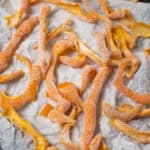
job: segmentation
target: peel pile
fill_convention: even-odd
[[[110,78],[112,73],[116,71],[115,76],[113,80],[113,84],[119,92],[134,101],[137,105],[133,106],[129,103],[124,103],[118,106],[114,107],[105,102],[102,105],[102,109],[98,111],[109,118],[111,126],[127,135],[131,138],[141,143],[145,144],[150,143],[150,131],[141,131],[130,126],[128,122],[132,120],[146,117],[150,117],[150,108],[144,108],[145,105],[150,104],[150,93],[145,94],[134,91],[125,85],[124,78],[131,79],[140,67],[140,61],[134,54],[132,50],[136,45],[138,38],[150,38],[150,25],[142,22],[136,22],[130,11],[127,9],[119,9],[115,10],[111,8],[106,0],[98,0],[98,4],[103,13],[100,13],[93,9],[90,5],[88,0],[82,0],[82,2],[68,2],[60,0],[21,0],[21,5],[19,10],[10,15],[5,18],[7,26],[11,28],[16,28],[16,32],[5,48],[0,53],[0,72],[2,73],[8,68],[12,61],[13,57],[15,57],[26,65],[29,71],[29,80],[26,89],[20,94],[16,96],[8,96],[5,91],[0,91],[0,106],[2,109],[2,115],[32,138],[35,150],[58,150],[58,148],[49,143],[47,139],[28,122],[19,115],[19,111],[24,108],[27,104],[31,103],[37,99],[38,91],[42,81],[46,84],[45,96],[56,103],[55,107],[48,103],[41,108],[39,115],[46,118],[60,126],[61,130],[59,137],[59,141],[67,150],[109,150],[104,137],[100,132],[95,134],[97,119],[97,108],[102,93],[107,87],[106,81]],[[105,23],[105,32],[95,31],[93,33],[93,37],[96,40],[100,55],[99,55],[89,48],[85,42],[80,40],[72,25],[74,21],[69,19],[59,26],[51,31],[48,28],[48,15],[52,12],[51,7],[46,4],[50,3],[72,14],[82,20],[96,25],[99,21]],[[16,52],[21,43],[33,30],[37,25],[39,34],[37,43],[33,48],[38,51],[38,64],[34,64],[26,57]],[[81,86],[79,87],[72,82],[67,82],[57,84],[57,78],[55,73],[57,68],[60,63],[75,68],[82,68],[81,79]],[[84,123],[83,130],[81,134],[81,140],[80,144],[74,143],[71,136],[72,128],[76,125],[78,117],[82,112],[84,116]],[[21,78],[25,74],[23,70],[17,70],[17,71],[7,74],[0,75],[0,84],[13,82]],[[33,6],[43,1],[38,15],[31,17],[29,11],[32,7]],[[52,43],[49,60],[47,60],[47,53],[46,46],[50,43]],[[83,94],[91,84],[91,88],[86,99],[84,101]],[[150,57],[150,50],[148,47],[144,52],[147,57]],[[117,20],[117,25],[112,24]]]

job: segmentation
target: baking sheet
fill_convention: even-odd
[[[44,104],[48,102],[55,106],[54,101],[48,100],[45,96],[45,85],[43,82],[39,91],[37,100],[26,107],[19,113],[26,119],[40,132],[47,138],[52,145],[56,145],[62,150],[66,150],[63,146],[59,144],[59,138],[60,128],[55,124],[47,119],[40,117],[38,114]],[[85,41],[88,45],[90,47],[98,53],[98,49],[97,47],[95,38],[93,36],[93,30],[104,31],[104,26],[101,22],[98,25],[87,23],[78,19],[65,11],[60,9],[56,9],[53,13],[51,13],[48,19],[49,21],[49,30],[51,30],[69,18],[73,18],[75,22],[74,26],[75,30],[78,34],[81,40]],[[97,119],[98,121],[96,130],[97,132],[101,131],[106,139],[107,143],[111,150],[150,150],[150,144],[143,145],[136,142],[125,135],[117,131],[110,126],[106,117],[100,117],[100,106],[98,109],[98,115]],[[5,150],[33,150],[34,146],[30,137],[19,130],[15,126],[11,124],[4,118],[0,117],[0,149]],[[139,39],[137,47],[133,50],[136,55],[141,61],[141,66],[140,68],[133,78],[127,85],[137,91],[144,92],[150,92],[150,62],[146,58],[142,49],[150,47],[150,39]],[[0,49],[2,50],[8,43],[15,31],[15,29],[11,29],[7,28],[4,19],[5,16],[18,9],[20,4],[20,0],[0,0]],[[150,4],[146,3],[133,3],[129,1],[125,0],[109,0],[110,4],[113,8],[128,8],[133,14],[136,20],[145,22],[150,24]],[[28,80],[28,71],[24,64],[14,58],[11,66],[3,73],[6,73],[23,68],[25,69],[26,75],[21,79],[12,84],[6,84],[0,85],[0,90],[6,91],[9,95],[17,95],[22,92],[25,88],[27,84]],[[33,50],[33,45],[37,42],[38,38],[38,25],[34,30],[20,45],[17,52],[22,54],[28,57],[34,63],[38,63],[37,58],[37,51]],[[112,84],[114,73],[107,83],[103,91],[102,96],[102,101],[108,101],[114,106],[128,101],[134,104],[131,100],[119,93]],[[70,81],[75,83],[79,88],[81,79],[81,69],[76,69],[63,65],[59,65],[58,70],[57,68],[58,83],[61,83],[65,81]],[[78,119],[78,122],[76,126],[73,131],[73,139],[75,143],[80,143],[80,138],[83,128],[83,115],[81,114]],[[141,119],[139,120],[131,121],[131,125],[139,129],[144,130],[150,130],[150,119]],[[41,5],[40,3],[32,8],[32,15],[39,15],[39,9]],[[95,9],[99,9],[98,7],[97,0],[91,0],[91,4]],[[89,90],[89,89],[88,89],[84,96],[85,99],[87,95]],[[50,45],[46,48],[50,51]],[[52,6],[52,11],[56,7]],[[48,3],[45,4],[49,5]]]

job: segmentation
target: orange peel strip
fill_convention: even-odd
[[[3,112],[3,116],[7,118],[9,120],[24,132],[28,134],[30,137],[31,135],[31,137],[34,142],[34,149],[37,150],[46,150],[48,146],[48,141],[37,131],[32,127],[30,123],[25,120],[20,116],[19,115],[14,109],[14,108],[10,106],[5,110]]]
[[[0,83],[6,83],[18,80],[19,79],[24,76],[24,74],[23,70],[18,70],[18,71],[10,73],[11,74],[1,75],[0,76]]]
[[[44,105],[44,106],[40,112],[40,114],[39,112],[40,116],[42,116],[47,117],[49,113],[53,108],[50,104],[48,104]]]
[[[82,107],[83,106],[83,102],[80,96],[79,97],[79,92],[75,84],[74,84],[70,82],[64,82],[66,83],[62,83],[58,85],[57,86],[57,87],[60,93],[63,97],[71,102],[76,105]]]
[[[68,40],[60,40],[58,41],[54,44],[52,48],[52,52],[50,60],[50,64],[48,72],[46,79],[46,93],[47,97],[48,97],[57,102],[57,104],[61,107],[60,109],[65,112],[70,106],[70,102],[63,98],[59,92],[55,84],[55,78],[54,74],[55,70],[58,60],[59,55],[60,55],[65,51],[69,49],[70,50],[75,50],[75,47],[72,41]]]
[[[49,2],[67,11],[78,17],[83,20],[89,22],[95,22],[95,20],[91,14],[85,12],[81,7],[79,3],[71,2],[64,2],[60,0],[45,0],[43,1]]]
[[[138,130],[130,126],[124,122],[118,119],[110,119],[110,124],[118,130],[122,132],[131,138],[143,144],[147,144],[150,143],[150,132],[148,131],[144,131]]]
[[[114,84],[119,91],[125,95],[130,98],[134,101],[141,104],[150,104],[150,94],[143,94],[135,91],[131,89],[124,85],[123,80],[123,74],[125,70],[128,65],[128,61],[126,60],[125,60],[121,62],[119,66],[119,68],[117,72],[116,76],[114,80]]]
[[[18,109],[20,109],[25,105],[30,102],[35,100],[36,98],[37,93],[39,85],[41,81],[41,76],[42,76],[40,67],[36,65],[32,65],[32,64],[29,59],[28,59],[24,56],[19,54],[15,54],[17,58],[18,59],[23,62],[28,66],[29,72],[29,82],[27,87],[24,92],[23,91],[20,95],[14,96],[9,96],[5,95],[5,93],[4,92],[0,92],[0,102],[2,107],[6,109],[8,106],[9,105],[13,106],[13,108]]]
[[[136,22],[132,25],[131,29],[133,33],[134,36],[136,37],[140,37],[149,38],[150,36],[150,25],[142,22]]]
[[[40,65],[42,72],[43,78],[45,78],[48,68],[48,64],[46,58],[46,46],[47,40],[48,30],[47,17],[50,11],[50,7],[45,5],[43,5],[40,10],[39,23],[39,27],[40,25],[39,30],[40,30],[39,33],[39,40],[38,45],[39,57]]]
[[[63,129],[60,134],[60,140],[61,144],[63,144],[67,149],[72,150],[81,150],[80,146],[78,144],[74,144],[70,138],[70,130],[74,125],[75,124],[67,123],[66,123],[63,128]],[[78,107],[74,106],[69,116],[70,118],[74,119],[78,116],[81,111],[82,110]]]
[[[102,140],[102,135],[101,134],[97,134],[93,139],[90,144],[90,150],[99,150],[101,146]]]
[[[96,36],[98,46],[100,53],[101,57],[102,55],[103,62],[107,62],[108,60],[111,56],[111,50],[110,52],[106,45],[105,38],[104,34],[99,32],[94,32],[95,38]]]
[[[16,50],[16,49],[19,45],[25,36],[26,36],[30,33],[32,32],[33,28],[37,25],[39,21],[38,22],[38,17],[33,17],[31,18],[30,18],[22,23],[18,28],[15,34],[11,40],[10,41],[8,45],[4,50],[0,52],[0,72],[3,72],[8,66],[9,65],[13,55]]]
[[[20,24],[23,19],[25,13],[26,15],[30,7],[30,3],[29,0],[21,0],[21,4],[20,9],[16,12],[10,15],[5,17],[6,23],[8,27],[15,27]]]
[[[87,99],[84,104],[84,115],[85,113],[84,122],[84,127],[81,139],[82,139],[82,149],[84,150],[88,150],[91,142],[94,135],[95,128],[96,122],[96,105],[103,86],[111,71],[111,69],[107,67],[104,67],[100,69],[100,70],[97,74],[94,80],[93,79],[93,84],[89,95]]]
[[[95,77],[96,73],[96,68],[94,66],[90,65],[86,65],[83,69],[81,82],[80,93],[82,95],[84,93],[88,86],[91,79]]]
[[[127,122],[133,119],[134,118],[141,112],[143,105],[140,104],[135,107],[133,107],[130,111],[124,112],[122,112],[111,106],[109,103],[105,102],[103,104],[103,111],[106,116],[110,118],[116,118],[121,120],[125,122]]]
[[[80,54],[76,54],[78,55],[74,57],[64,56],[59,56],[59,60],[61,63],[75,68],[80,67],[84,65],[86,61],[86,56],[82,54],[78,53]]]

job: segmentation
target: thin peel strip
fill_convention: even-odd
[[[124,112],[122,112],[111,106],[109,103],[105,102],[104,104],[103,102],[103,111],[106,116],[110,118],[116,118],[121,120],[125,122],[127,122],[133,119],[134,118],[141,112],[143,105],[140,104],[135,107],[134,106],[131,110],[130,108],[130,111]]]
[[[82,95],[84,93],[88,86],[90,82],[90,80],[94,78],[96,74],[96,68],[94,66],[90,65],[86,65],[83,69],[83,71],[81,77],[82,79],[81,80],[80,95]]]
[[[135,91],[131,89],[124,85],[123,80],[123,75],[125,70],[128,65],[128,61],[126,60],[125,60],[121,62],[119,66],[119,68],[117,72],[116,76],[114,80],[114,84],[119,91],[125,95],[130,98],[134,101],[141,104],[150,104],[150,94],[143,94]]]
[[[30,123],[25,120],[21,117],[19,115],[15,110],[13,107],[9,106],[5,111],[5,108],[2,115],[8,119],[14,124],[18,127],[24,132],[28,134],[30,137],[31,135],[31,137],[34,142],[34,149],[37,150],[46,150],[48,145],[48,141],[37,131],[32,127]]]
[[[109,75],[111,71],[111,69],[107,67],[104,67],[100,69],[100,70],[97,74],[94,80],[93,79],[93,84],[89,95],[87,99],[84,104],[84,115],[85,113],[84,120],[84,127],[83,132],[81,137],[82,143],[82,149],[84,150],[88,150],[91,142],[94,135],[95,128],[96,122],[96,105],[103,86]]]
[[[47,17],[50,11],[50,7],[45,5],[43,5],[40,10],[39,23],[39,38],[38,45],[39,57],[39,61],[42,72],[43,77],[44,79],[48,70],[48,66],[49,66],[46,59],[46,46],[47,42],[48,28]]]
[[[47,117],[49,113],[53,108],[50,104],[45,104],[43,108],[42,109],[39,114],[41,115],[39,116],[42,116]]]
[[[10,15],[5,17],[6,23],[8,27],[15,27],[20,24],[24,17],[24,14],[28,14],[27,13],[30,7],[30,3],[29,0],[21,0],[21,4],[20,9],[16,12]]]
[[[16,50],[16,49],[19,45],[24,37],[28,35],[30,33],[31,33],[34,28],[38,23],[39,21],[38,22],[38,17],[35,16],[35,17],[30,18],[22,23],[18,28],[15,34],[11,40],[10,41],[6,48],[0,52],[0,72],[3,72],[9,65],[13,55]]]
[[[150,132],[148,131],[144,131],[138,130],[130,126],[124,122],[118,119],[110,119],[110,124],[118,130],[122,132],[131,138],[139,142],[139,143],[146,144],[150,143]]]
[[[67,11],[78,17],[83,20],[89,22],[95,22],[95,20],[92,16],[91,14],[84,12],[84,11],[81,7],[79,3],[71,2],[64,2],[60,0],[45,0],[43,1],[49,2],[61,8],[62,8]]]
[[[1,75],[0,76],[0,83],[6,83],[18,80],[19,79],[24,76],[24,71],[22,70],[18,70],[18,71],[10,73],[11,74]]]
[[[0,102],[2,107],[6,109],[10,104],[13,108],[17,109],[20,109],[30,102],[34,101],[36,98],[37,93],[39,85],[41,81],[41,76],[42,76],[40,67],[36,65],[32,65],[32,64],[29,59],[28,59],[24,56],[19,54],[15,54],[17,58],[18,59],[26,64],[29,70],[29,74],[30,74],[29,78],[29,82],[27,87],[20,95],[14,96],[9,96],[5,95],[5,93],[4,92],[0,92]]]

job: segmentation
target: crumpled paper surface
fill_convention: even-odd
[[[38,114],[44,104],[48,102],[55,105],[53,101],[49,100],[45,97],[45,86],[43,82],[39,91],[37,100],[30,104],[19,113],[26,119],[40,132],[47,138],[52,145],[56,145],[62,150],[66,150],[63,146],[59,144],[59,138],[60,128],[55,124],[47,119],[40,117]],[[80,38],[84,41],[94,50],[98,53],[98,49],[96,45],[96,41],[93,35],[94,30],[100,31],[104,31],[104,26],[101,22],[98,25],[87,23],[78,19],[65,11],[60,9],[56,9],[49,17],[49,30],[51,30],[57,26],[62,23],[68,18],[73,18],[75,22],[74,27]],[[107,118],[103,116],[100,118],[99,112],[98,115],[98,121],[96,130],[97,132],[101,131],[106,139],[107,143],[111,150],[150,150],[150,144],[144,145],[140,144],[121,133],[112,128],[109,124]],[[0,116],[0,149],[5,150],[33,150],[34,146],[30,137],[22,132],[13,125],[8,121]],[[127,85],[137,91],[144,92],[150,92],[150,62],[146,58],[142,49],[150,47],[150,39],[139,39],[137,46],[133,51],[141,61],[141,65],[139,70]],[[10,14],[19,8],[20,0],[0,0],[0,50],[2,50],[7,44],[11,38],[15,31],[15,29],[11,29],[7,28],[4,19],[5,16]],[[130,9],[134,16],[137,21],[142,21],[150,24],[150,4],[146,3],[135,3],[125,0],[109,0],[110,4],[113,8],[126,8]],[[0,85],[0,90],[6,91],[10,95],[16,95],[22,92],[25,88],[27,84],[28,80],[28,71],[25,65],[19,61],[14,58],[12,65],[3,73],[6,73],[23,68],[26,73],[25,77],[14,83]],[[106,85],[103,91],[101,100],[105,101],[109,101],[113,106],[115,106],[124,102],[130,102],[134,104],[130,99],[124,96],[118,92],[112,84],[112,81],[114,77],[115,72],[109,80]],[[38,63],[37,55],[37,51],[33,50],[33,45],[37,42],[38,38],[38,25],[34,30],[32,34],[27,37],[20,45],[17,52],[22,54],[28,57],[34,63]],[[79,88],[81,79],[81,69],[75,69],[61,64],[57,70],[57,79],[58,83],[66,81],[70,81],[75,83]],[[83,127],[83,115],[81,114],[78,119],[78,122],[76,126],[73,131],[73,141],[79,143]],[[132,121],[129,123],[136,128],[143,130],[150,130],[150,118],[147,119],[143,119]],[[39,15],[39,8],[41,4],[37,4],[39,5],[32,7],[32,15]],[[92,0],[91,4],[95,9],[99,9],[99,7],[96,0]],[[89,88],[84,95],[84,99],[88,94]],[[50,51],[50,45],[46,48]],[[56,7],[52,6],[52,10]],[[100,113],[100,106],[98,109]]]

